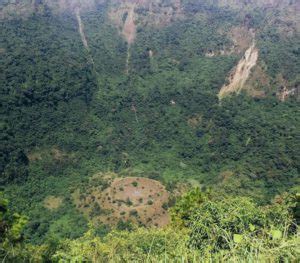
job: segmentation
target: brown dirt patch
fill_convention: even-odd
[[[91,188],[86,195],[81,194],[78,192],[74,193],[73,197],[77,208],[94,221],[99,221],[106,224],[115,225],[121,220],[124,221],[130,221],[148,226],[163,226],[169,224],[169,216],[167,210],[167,206],[169,199],[169,194],[161,183],[152,179],[137,177],[115,178],[106,189],[102,190],[97,187]]]
[[[61,197],[49,196],[45,198],[43,204],[44,202],[44,207],[50,210],[55,210],[59,208],[62,204],[63,203],[63,199]]]
[[[202,115],[197,114],[197,115],[194,116],[188,119],[187,122],[190,127],[195,128],[200,124],[202,119]]]
[[[109,17],[112,22],[117,26],[121,34],[122,34],[129,44],[133,43],[136,33],[136,28],[137,24],[142,27],[148,26],[150,25],[159,27],[167,25],[174,20],[179,18],[184,17],[182,8],[180,0],[171,0],[169,4],[165,5],[161,3],[161,1],[132,0],[131,0],[124,0],[120,1],[116,1],[111,7],[109,13]],[[125,16],[126,20],[124,22]]]
[[[62,151],[57,148],[52,148],[51,150],[51,154],[53,157],[53,159],[57,160],[61,160],[60,161],[68,157],[68,154]]]
[[[220,176],[222,181],[224,182],[228,181],[228,179],[232,177],[234,174],[232,171],[227,170],[222,172],[221,171]]]
[[[68,153],[64,151],[61,150],[55,146],[56,147],[54,147],[47,149],[43,149],[37,148],[26,154],[30,162],[38,161],[49,158],[52,158],[53,160],[60,161],[70,160],[75,157],[75,154],[73,153]]]
[[[275,80],[275,84],[277,88],[277,92],[276,94],[278,99],[283,102],[289,97],[294,95],[299,96],[299,86],[291,86],[289,82],[281,75],[283,74],[278,74]]]
[[[135,4],[128,3],[124,3],[117,7],[111,9],[109,13],[109,17],[113,23],[117,26],[120,32],[123,36],[126,41],[127,41],[128,45],[131,45],[134,41],[136,36],[135,11],[134,13],[135,8]],[[124,17],[126,17],[125,21],[124,22]]]
[[[42,160],[42,154],[39,152],[30,152],[32,153],[28,153],[27,156],[27,157],[30,162],[39,161],[37,160]]]
[[[124,24],[123,31],[124,32],[122,32],[128,44],[130,45],[133,43],[136,36],[136,26],[134,20],[135,15],[134,11],[135,5],[131,6],[128,12],[127,18]]]
[[[229,78],[229,84],[222,87],[219,93],[219,99],[221,99],[228,95],[232,93],[239,93],[243,88],[250,75],[252,68],[256,65],[258,58],[258,50],[255,46],[255,45],[254,41],[253,43],[246,51],[243,57],[238,63],[234,70],[232,72]]]
[[[226,34],[232,40],[233,44],[230,46],[225,47],[222,49],[218,50],[214,50],[210,49],[206,51],[205,56],[208,57],[222,56],[226,56],[234,54],[239,54],[245,51],[251,44],[253,40],[254,36],[254,31],[242,26],[238,26],[234,27],[227,33],[222,30],[218,30],[220,34]]]
[[[239,53],[244,51],[251,45],[253,37],[253,33],[250,31],[245,27],[238,26],[232,28],[229,34],[229,36],[232,40],[233,41],[235,50]]]

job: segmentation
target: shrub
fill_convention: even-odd
[[[132,185],[135,187],[139,186],[138,185],[138,182],[134,181],[133,183],[132,181]]]
[[[149,205],[153,205],[153,201],[152,200],[148,200],[147,203]]]
[[[130,216],[138,217],[138,211],[136,210],[131,210],[129,213]]]
[[[127,198],[126,203],[127,206],[132,206],[133,204],[133,202],[129,199],[131,198]]]

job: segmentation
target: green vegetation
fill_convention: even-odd
[[[76,19],[73,12],[57,13],[46,7],[25,18],[18,17],[0,21],[0,188],[10,204],[0,195],[0,258],[9,261],[94,261],[151,261],[198,262],[204,258],[213,261],[281,261],[285,259],[294,261],[299,258],[297,228],[299,221],[299,205],[293,198],[299,187],[300,142],[299,137],[300,126],[299,101],[299,36],[294,27],[295,17],[287,18],[275,8],[263,9],[256,5],[235,4],[231,6],[220,1],[183,0],[179,16],[157,26],[138,20],[136,39],[129,49],[120,32],[121,28],[112,23],[109,16],[109,4],[98,4],[92,11],[84,10],[81,14],[89,49],[85,48],[81,40]],[[87,186],[97,187],[102,191],[110,185],[104,176],[113,172],[117,176],[147,177],[162,182],[170,193],[180,192],[183,184],[200,186],[199,190],[193,190],[178,200],[172,195],[169,202],[162,205],[165,212],[170,211],[172,219],[171,225],[163,229],[135,227],[131,222],[120,221],[116,226],[92,223],[75,207],[74,196],[79,190],[80,199],[85,200],[90,193],[85,193]],[[230,71],[244,54],[237,52],[208,56],[209,52],[229,51],[236,44],[229,33],[237,26],[255,30],[256,45],[259,50],[259,66],[267,77],[269,85],[259,84],[267,96],[251,98],[246,92],[218,101],[217,93],[226,81]],[[94,202],[85,202],[91,208],[89,217],[95,218],[108,213],[106,209]],[[290,96],[283,103],[275,96],[284,86],[295,91],[295,96]],[[59,197],[63,203],[53,210],[44,204],[49,196]],[[130,198],[124,204],[116,200],[117,204],[132,207],[130,214],[139,217]],[[152,206],[153,200],[139,199],[140,204]],[[148,10],[137,7],[136,12],[146,17]],[[174,6],[173,1],[164,0],[160,6]],[[128,49],[129,53],[128,75],[125,70]],[[128,12],[120,18],[124,22],[127,18]],[[132,182],[135,188],[139,182]]]
[[[132,261],[145,262],[155,262],[163,260],[173,262],[197,262],[205,260],[236,262],[241,261],[260,261],[277,262],[283,260],[294,262],[300,256],[299,247],[300,242],[296,226],[296,208],[299,204],[299,197],[288,195],[283,196],[275,202],[270,205],[262,207],[257,205],[249,198],[230,198],[221,200],[212,198],[211,194],[203,193],[196,189],[184,195],[172,209],[173,220],[171,225],[165,229],[127,228],[126,223],[120,223],[120,230],[114,230],[103,236],[97,235],[93,227],[83,236],[77,239],[61,240],[57,243],[47,241],[43,246],[34,247],[24,243],[21,251],[14,248],[18,245],[14,244],[9,248],[5,246],[6,243],[1,240],[1,252],[10,260],[50,260],[56,262],[66,261],[109,262],[128,262]],[[19,231],[20,227],[11,226],[18,230],[18,238],[20,238]],[[1,225],[6,222],[1,218]]]
[[[152,200],[148,200],[147,203],[147,205],[152,205],[153,203],[153,201]]]
[[[132,181],[132,185],[135,187],[139,186],[138,185],[138,182],[134,181],[133,183]]]

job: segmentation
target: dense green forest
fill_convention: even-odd
[[[204,259],[215,261],[251,261],[274,262],[286,259],[296,262],[300,258],[298,233],[299,209],[300,120],[299,107],[300,40],[295,17],[290,16],[289,10],[295,11],[296,2],[292,1],[281,12],[276,7],[263,9],[253,3],[240,9],[238,4],[224,5],[222,1],[183,0],[178,8],[175,1],[159,1],[151,9],[142,3],[128,0],[123,6],[117,1],[101,1],[90,9],[81,6],[81,18],[87,45],[83,40],[75,14],[77,9],[57,11],[46,1],[36,1],[33,12],[26,12],[26,16],[13,16],[3,20],[0,12],[0,258],[12,262],[100,262],[104,261],[117,262],[198,262]],[[152,228],[144,223],[121,219],[114,225],[94,219],[110,211],[92,203],[84,206],[92,206],[92,212],[87,216],[76,202],[77,190],[84,201],[91,194],[93,187],[98,187],[102,193],[118,177],[148,178],[160,182],[170,194],[169,203],[162,205],[170,216],[170,223],[164,228]],[[255,43],[259,53],[258,63],[250,76],[251,83],[264,95],[254,96],[246,88],[221,100],[217,97],[220,88],[229,81],[229,76],[251,43]],[[125,10],[121,20],[125,25],[133,2],[134,6],[136,29],[134,43],[128,44],[122,32],[122,25],[116,24],[114,16]],[[286,88],[293,95],[281,100],[278,94]],[[5,11],[9,1],[0,1],[0,7]],[[130,216],[138,218],[137,213],[132,210]],[[94,179],[99,173],[103,178]],[[133,206],[128,199],[127,206]]]

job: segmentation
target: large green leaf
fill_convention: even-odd
[[[241,243],[243,240],[243,236],[239,234],[234,234],[233,238],[235,243]]]
[[[271,234],[274,240],[275,239],[276,240],[277,239],[281,239],[282,237],[282,232],[279,230],[273,230],[272,229]]]

